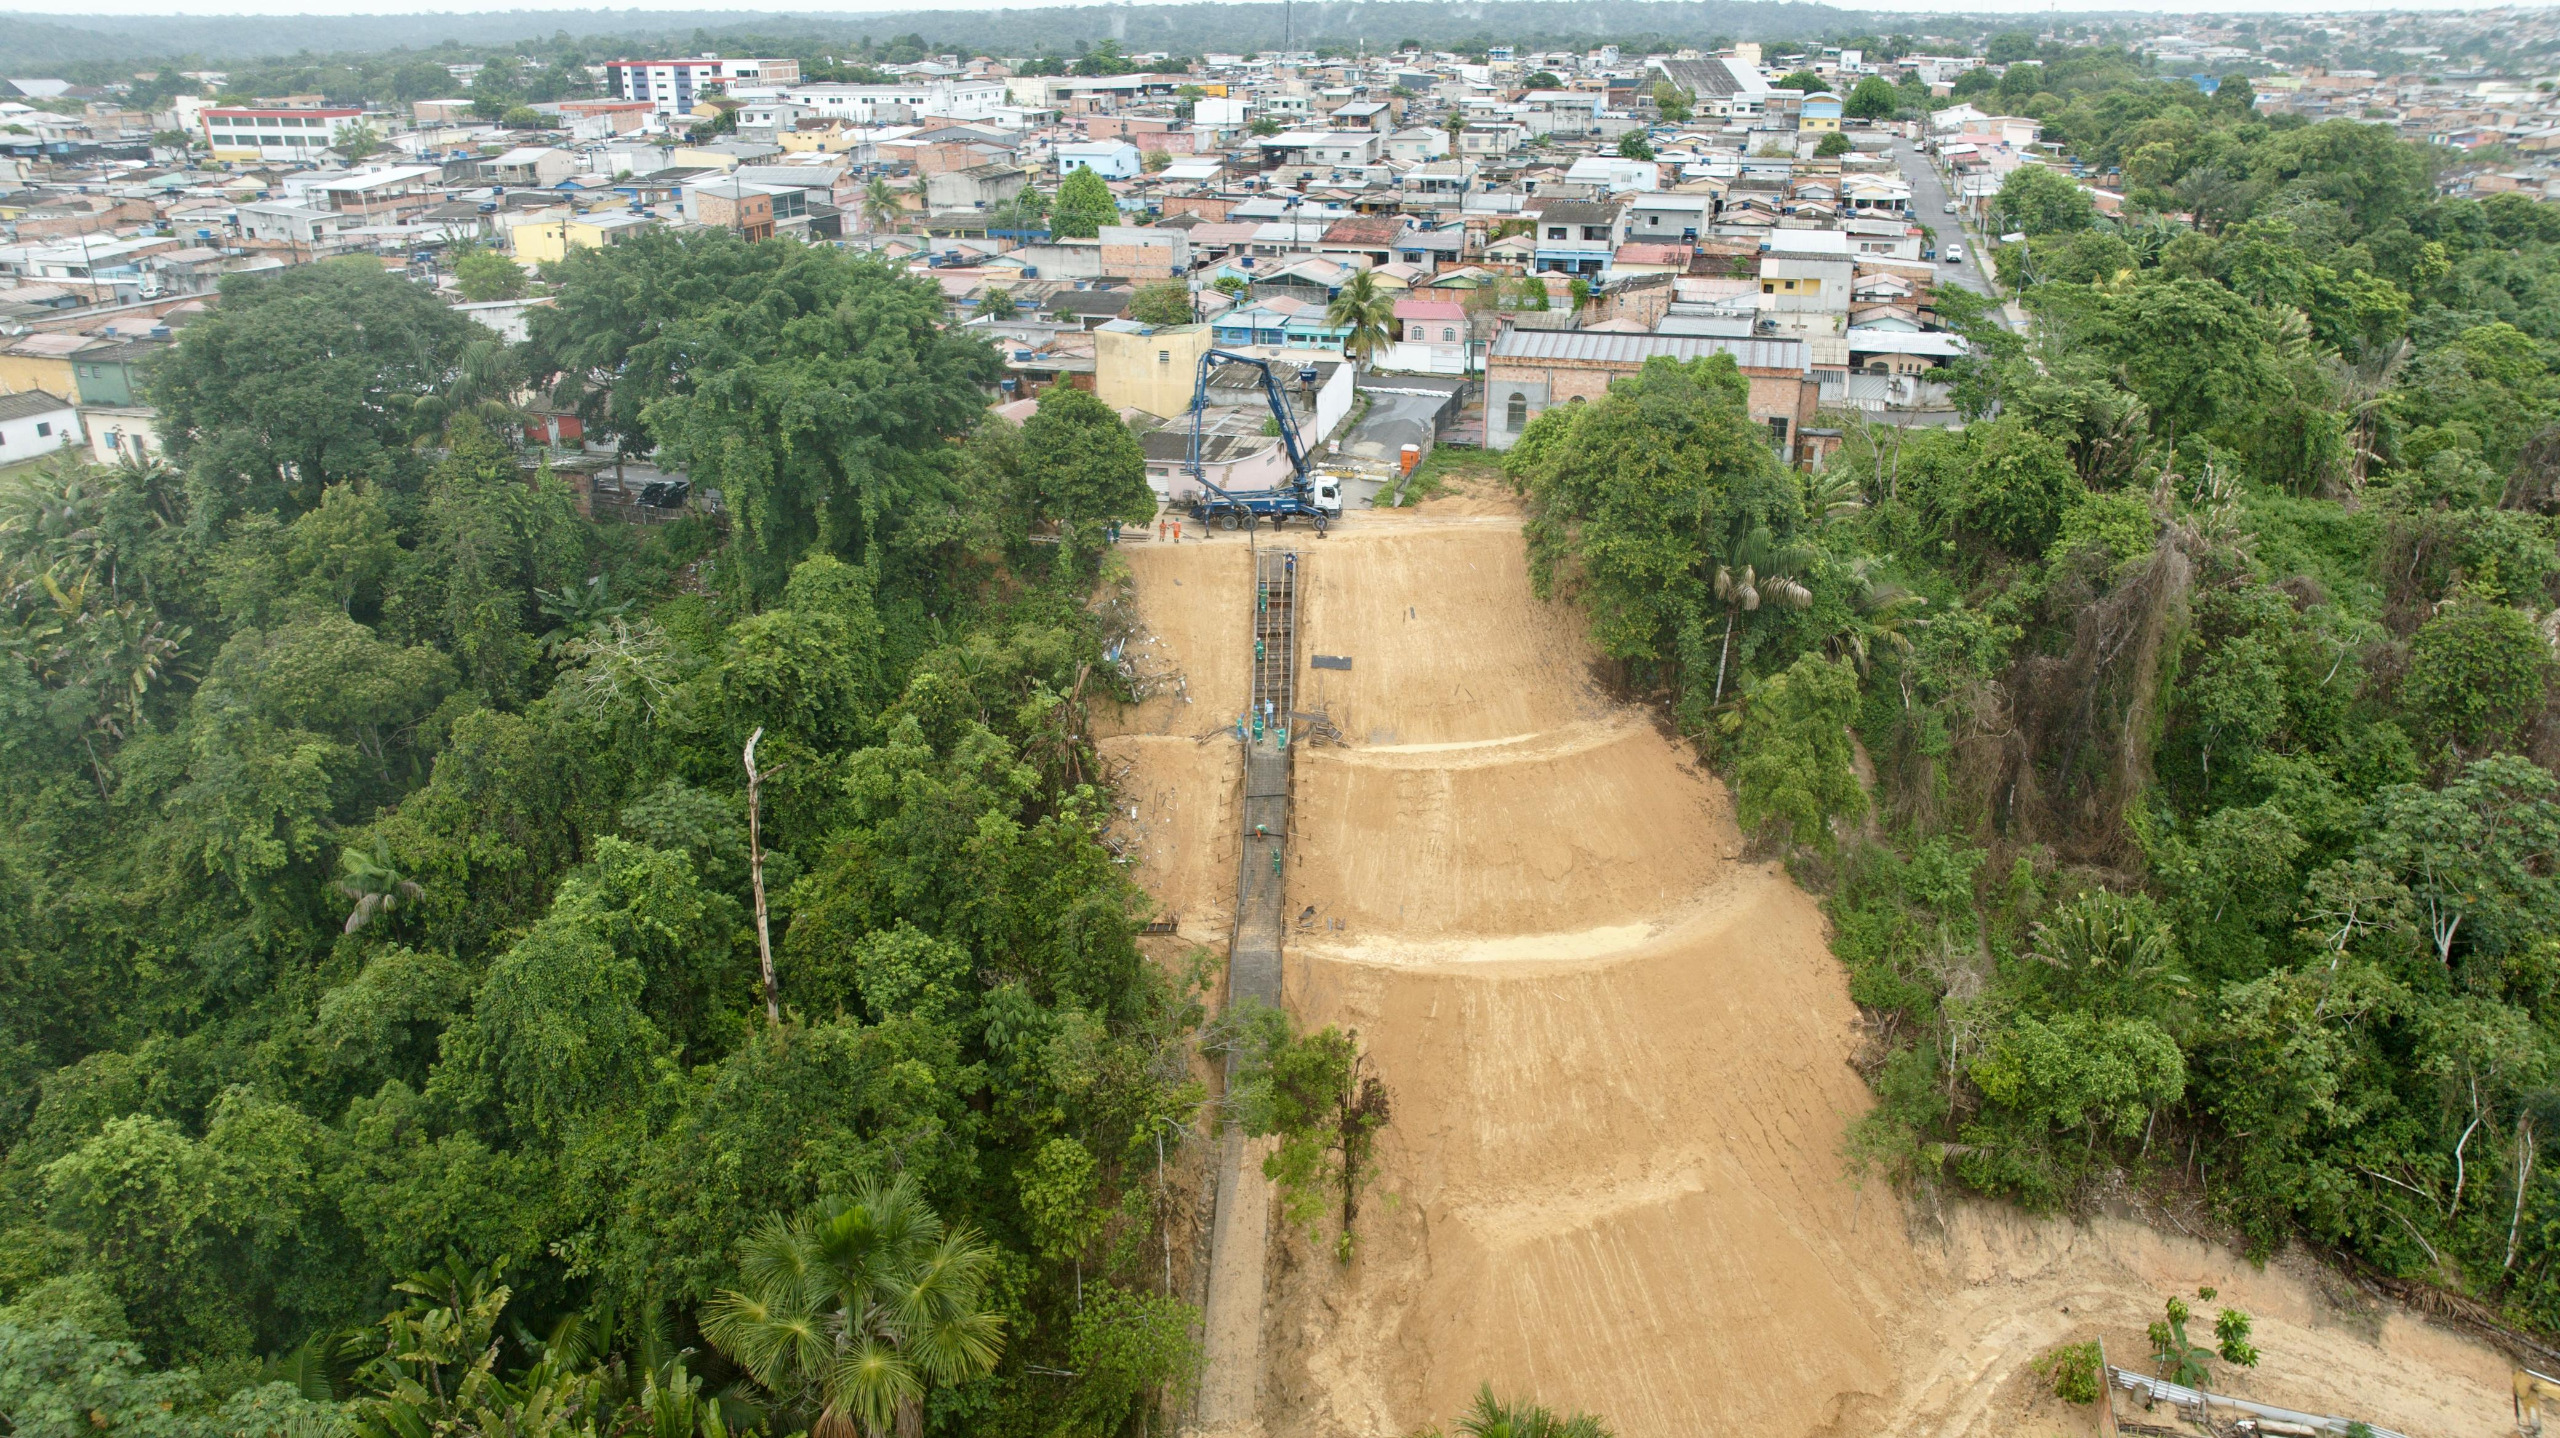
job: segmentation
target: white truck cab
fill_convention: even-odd
[[[1313,496],[1315,507],[1326,515],[1338,517],[1342,511],[1341,481],[1338,477],[1327,475],[1317,475],[1313,487]]]

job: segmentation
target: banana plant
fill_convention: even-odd
[[[403,901],[415,902],[423,897],[423,886],[400,875],[392,865],[387,848],[378,841],[370,853],[351,847],[340,850],[340,876],[333,886],[355,901],[344,923],[343,932],[351,935],[363,929],[378,915],[395,911]]]

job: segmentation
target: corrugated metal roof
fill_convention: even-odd
[[[1743,338],[1610,333],[1585,331],[1534,331],[1515,327],[1507,330],[1495,344],[1493,360],[1513,359],[1530,362],[1549,360],[1636,366],[1659,354],[1684,362],[1721,353],[1731,354],[1742,368],[1785,370],[1801,374],[1810,372],[1810,353],[1804,341],[1796,338]]]
[[[1852,353],[1892,353],[1928,356],[1961,356],[1969,351],[1962,337],[1950,333],[1901,331],[1865,326],[1849,326],[1845,337]]]
[[[13,420],[71,410],[75,407],[69,401],[60,399],[40,389],[0,395],[0,420]]]

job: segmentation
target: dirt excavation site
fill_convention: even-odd
[[[1329,538],[1265,531],[1260,543],[1296,550],[1295,706],[1328,714],[1343,742],[1290,750],[1280,998],[1304,1025],[1355,1028],[1394,1100],[1348,1267],[1283,1224],[1259,1176],[1230,1166],[1207,1274],[1208,1366],[1193,1431],[1289,1438],[1403,1434],[1456,1419],[1478,1388],[1598,1415],[1620,1436],[2098,1433],[2098,1410],[2054,1400],[2028,1366],[2055,1345],[2101,1336],[2116,1364],[2146,1368],[2145,1328],[2167,1297],[2209,1285],[2255,1316],[2263,1365],[2216,1388],[2313,1413],[2343,1415],[2415,1437],[2512,1433],[2506,1356],[2376,1302],[2300,1257],[2255,1270],[2235,1252],[2128,1219],[2037,1219],[1980,1203],[1938,1208],[1846,1174],[1842,1137],[1870,1100],[1850,1062],[1859,1024],[1816,903],[1776,865],[1745,858],[1724,787],[1646,712],[1608,696],[1571,608],[1531,596],[1517,511],[1481,493],[1347,516]],[[1246,535],[1220,532],[1205,542],[1127,544],[1141,633],[1136,652],[1162,691],[1122,717],[1105,753],[1123,774],[1117,838],[1182,939],[1223,958],[1237,930],[1245,764],[1233,723],[1252,699],[1256,559]]]

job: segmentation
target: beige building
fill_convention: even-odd
[[[1096,396],[1116,409],[1131,408],[1164,418],[1189,411],[1201,357],[1212,347],[1212,330],[1205,324],[1158,327],[1117,319],[1094,330]]]
[[[1719,353],[1731,355],[1749,384],[1748,414],[1768,429],[1771,445],[1785,462],[1799,462],[1802,431],[1813,422],[1820,391],[1808,343],[1800,338],[1738,338],[1531,330],[1514,327],[1498,338],[1487,367],[1486,444],[1491,450],[1508,450],[1533,417],[1556,405],[1602,397],[1616,379],[1637,373],[1649,359],[1661,357],[1684,363]]]

